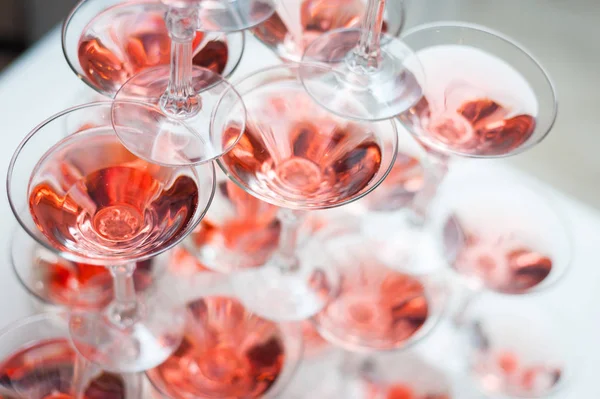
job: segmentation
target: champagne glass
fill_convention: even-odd
[[[73,262],[108,267],[113,278],[114,300],[105,308],[97,312],[85,311],[73,313],[70,322],[71,334],[75,347],[87,358],[108,370],[134,372],[144,370],[163,362],[180,343],[182,325],[182,313],[171,293],[156,292],[140,297],[136,296],[133,274],[137,263],[148,260],[174,246],[192,231],[203,217],[212,200],[215,187],[214,166],[210,164],[193,167],[165,167],[142,160],[124,148],[115,134],[110,113],[114,102],[81,105],[59,113],[36,127],[20,144],[10,162],[7,180],[7,190],[10,206],[22,228],[42,246]],[[149,105],[129,102],[130,109],[140,108],[138,115],[149,114]],[[152,116],[166,124],[175,124],[174,120],[157,111]]]
[[[557,100],[554,87],[547,73],[530,52],[510,38],[481,26],[457,22],[440,22],[416,27],[402,34],[402,40],[415,51],[428,79],[421,82],[423,96],[416,105],[399,115],[399,120],[414,137],[424,145],[432,160],[433,172],[426,186],[413,202],[414,215],[423,220],[437,188],[446,175],[452,156],[472,158],[494,158],[510,156],[526,151],[541,142],[552,129],[557,115]]]
[[[223,45],[225,36],[199,33],[202,10],[207,6],[225,4],[232,6],[241,1],[203,1],[201,6],[198,1],[175,1],[164,4],[156,0],[134,1],[113,1],[108,8],[106,3],[90,0],[82,3],[74,10],[63,29],[63,48],[72,68],[92,86],[121,100],[111,111],[117,135],[128,149],[136,155],[153,163],[177,166],[209,162],[229,149],[221,146],[222,141],[211,132],[220,130],[223,123],[234,123],[242,126],[245,122],[245,111],[239,97],[219,72],[227,67],[228,51]],[[187,128],[174,131],[153,119],[154,112],[160,112],[185,124]],[[152,105],[142,117],[128,107],[122,101],[139,101]],[[219,102],[238,110],[224,121],[223,116],[213,111]],[[236,67],[243,51],[243,36],[233,52],[231,72]],[[205,67],[195,65],[194,58],[200,59]],[[196,58],[194,49],[200,49]]]
[[[552,201],[552,195],[533,181],[517,178],[510,174],[503,178],[491,171],[479,171],[457,168],[448,178],[440,190],[431,214],[431,222],[445,259],[455,273],[463,278],[463,294],[456,311],[456,318],[460,321],[467,306],[484,288],[507,295],[525,295],[547,290],[563,279],[569,269],[572,251],[570,231],[565,218]]]
[[[147,376],[160,397],[166,399],[175,399],[207,397],[250,398],[276,398],[289,381],[301,360],[302,350],[302,339],[298,326],[294,323],[276,323],[264,319],[252,313],[232,296],[223,294],[213,294],[200,297],[190,301],[187,306],[185,337],[179,349],[162,364],[147,372]]]
[[[320,35],[332,30],[346,28],[359,28],[366,11],[366,0],[286,0],[277,3],[275,13],[267,20],[261,24],[251,29],[252,34],[284,61],[300,62],[305,49]],[[399,0],[387,3],[387,7],[382,28],[382,32],[395,36],[399,35],[404,25],[406,13],[404,0]]]
[[[409,47],[401,41],[391,36],[382,33],[385,9],[387,0],[369,0],[363,21],[360,29],[340,29],[332,30],[318,37],[306,48],[302,61],[301,75],[306,90],[317,102],[330,111],[344,117],[362,120],[383,120],[392,118],[412,107],[422,96],[421,82],[423,78],[419,61]]]
[[[248,110],[248,124],[242,137],[232,149],[217,161],[223,170],[237,185],[256,198],[280,207],[281,233],[278,249],[264,266],[235,275],[236,288],[245,305],[255,313],[271,320],[299,320],[314,315],[324,306],[335,289],[335,276],[327,265],[321,264],[306,268],[304,256],[298,243],[298,229],[302,212],[337,207],[361,198],[379,185],[393,165],[397,149],[397,133],[392,122],[356,122],[338,117],[316,104],[305,91],[299,77],[300,66],[290,64],[264,69],[241,80],[236,85],[245,103],[253,105]],[[224,132],[224,139],[236,141],[240,133],[234,130],[230,139]]]
[[[563,330],[565,324],[555,310],[549,312],[546,304],[539,301],[524,301],[520,298],[500,297],[487,293],[473,303],[466,312],[463,328],[467,338],[467,347],[469,374],[481,392],[491,398],[549,398],[564,397],[564,391],[574,373],[574,356],[570,340]]]
[[[0,332],[0,396],[4,398],[25,399],[73,399],[99,397],[113,399],[139,399],[142,385],[141,374],[117,374],[105,372],[88,363],[77,353],[70,340],[65,314],[52,312],[35,315],[15,322]]]
[[[400,115],[400,120],[406,125],[407,129],[428,147],[443,154],[488,158],[512,155],[525,151],[543,140],[553,127],[557,112],[556,94],[548,74],[528,50],[502,34],[480,26],[455,22],[441,22],[416,27],[404,33],[401,38],[416,52],[428,81],[420,83],[424,91],[423,96],[415,106]]]
[[[375,239],[361,229],[348,228],[342,224],[330,226],[323,248],[329,263],[335,265],[341,277],[341,284],[338,295],[329,302],[325,308],[312,319],[318,331],[326,340],[347,351],[343,357],[334,377],[325,381],[314,396],[321,398],[360,397],[369,388],[369,381],[381,380],[382,374],[374,372],[378,361],[372,353],[379,352],[404,351],[430,334],[442,318],[448,297],[444,279],[430,275],[417,276],[400,270],[410,270],[410,253],[395,258],[393,264],[380,254],[385,253],[386,242]]]
[[[36,306],[42,311],[61,310],[73,308],[98,310],[103,308],[111,302],[114,296],[110,272],[105,267],[73,262],[63,258],[57,253],[42,246],[22,229],[19,227],[14,230],[10,253],[11,266],[21,285],[31,296]],[[133,275],[136,292],[143,292],[152,286],[166,271],[167,263],[164,258],[168,255],[162,254],[156,257],[136,263],[136,267]]]
[[[171,41],[164,17],[167,7],[158,0],[82,0],[73,9],[64,22],[62,32],[62,48],[66,61],[75,74],[87,85],[102,95],[112,98],[123,84],[134,75],[148,68],[159,66],[168,66],[170,62]],[[234,73],[242,57],[245,45],[245,37],[243,32],[226,33],[197,31],[194,36],[192,52],[192,61],[194,65],[206,68],[227,78]]]

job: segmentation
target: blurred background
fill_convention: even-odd
[[[600,209],[600,190],[597,183],[600,179],[600,158],[598,154],[600,137],[597,133],[597,111],[600,107],[600,80],[597,75],[600,68],[600,43],[598,32],[600,24],[600,0],[407,0],[408,27],[429,21],[454,19],[483,24],[500,31],[516,39],[532,51],[554,79],[558,92],[560,104],[559,116],[555,129],[544,142],[527,153],[510,159],[512,163],[593,207]],[[72,0],[0,0],[0,70],[62,20],[76,1]],[[61,52],[56,52],[56,57],[62,57]]]
[[[77,2],[77,0],[0,0],[0,69],[6,66],[23,51],[38,40],[47,32],[63,19],[68,12]]]

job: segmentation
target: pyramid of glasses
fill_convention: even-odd
[[[70,68],[107,101],[78,105],[44,121],[22,141],[11,160],[7,185],[10,205],[20,225],[14,235],[10,256],[18,279],[48,312],[17,323],[0,335],[0,397],[36,399],[119,398],[403,398],[438,399],[463,397],[450,376],[466,371],[484,393],[509,397],[545,397],[563,387],[570,368],[546,320],[519,295],[541,290],[557,283],[569,264],[569,238],[562,218],[539,188],[490,173],[453,173],[452,158],[497,158],[517,154],[539,143],[550,132],[558,110],[554,90],[546,72],[528,52],[509,38],[476,25],[440,22],[403,31],[405,12],[403,1],[361,0],[81,0],[63,26],[63,50]],[[284,61],[230,82],[244,54],[248,31]],[[331,368],[325,359],[333,346],[344,351]],[[505,297],[480,299],[484,287]],[[460,365],[437,367],[452,356]]]

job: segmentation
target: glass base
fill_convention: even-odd
[[[307,91],[321,106],[338,115],[353,119],[374,121],[391,119],[415,105],[424,94],[419,81],[422,74],[422,69],[416,55],[400,40],[388,35],[382,35],[379,68],[359,65],[360,58],[355,55],[361,33],[361,29],[341,29],[327,32],[315,40],[306,50],[301,65],[301,77]],[[328,69],[323,72],[323,66]]]
[[[112,112],[112,121],[117,135],[125,147],[135,155],[146,160],[160,165],[173,166],[194,165],[209,162],[221,156],[233,147],[242,135],[245,125],[245,108],[239,95],[222,76],[205,68],[194,66],[192,74],[192,88],[195,95],[187,100],[187,110],[182,112],[184,100],[176,104],[164,102],[163,97],[169,84],[170,66],[160,66],[145,70],[128,80],[116,94]],[[174,111],[174,107],[179,107],[179,112]]]
[[[272,16],[276,9],[275,0],[202,0],[199,5],[199,30],[205,32],[228,32],[245,30],[260,24]]]
[[[73,343],[79,352],[90,361],[109,371],[130,373],[146,371],[164,362],[177,348],[182,340],[185,316],[184,309],[172,303],[169,299],[155,293],[151,300],[138,299],[139,312],[140,320],[129,327],[121,327],[113,322],[114,316],[109,312],[112,308],[110,305],[101,311],[74,311],[70,317],[69,326]]]
[[[235,275],[232,282],[234,290],[246,307],[258,315],[267,319],[277,321],[299,321],[307,319],[317,314],[324,308],[331,297],[337,292],[338,284],[338,277],[334,269],[323,263],[301,260],[298,268],[290,271],[282,270],[275,257],[259,269],[246,271]]]

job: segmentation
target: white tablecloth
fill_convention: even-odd
[[[543,304],[545,308],[560,315],[565,322],[558,328],[565,328],[574,339],[578,365],[577,374],[567,390],[557,396],[562,399],[590,399],[600,397],[600,385],[597,380],[597,362],[600,357],[600,346],[597,342],[600,335],[600,291],[597,287],[600,282],[600,265],[596,264],[600,246],[600,213],[554,190],[549,190],[557,196],[556,201],[570,222],[574,238],[574,254],[572,269],[560,285],[548,292],[536,296],[535,300]],[[58,31],[53,31],[3,73],[0,77],[0,113],[2,120],[0,142],[0,176],[5,179],[10,158],[14,150],[22,138],[41,121],[71,105],[88,100],[94,93],[77,79],[63,59]],[[0,244],[3,249],[3,261],[0,267],[0,326],[4,326],[17,319],[32,313],[27,294],[18,283],[11,270],[8,248],[12,229],[17,225],[7,203],[6,187],[3,182],[0,198]],[[264,66],[277,62],[277,58],[253,38],[248,36],[248,44],[243,62],[236,74],[234,80]],[[498,173],[504,173],[510,168],[501,161],[478,161],[478,167],[492,166],[498,168]]]

